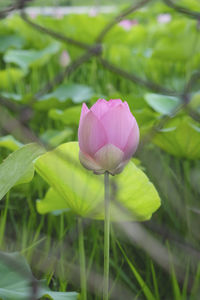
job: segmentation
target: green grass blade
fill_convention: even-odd
[[[176,275],[173,263],[172,257],[171,255],[169,243],[167,242],[168,251],[169,255],[170,263],[171,273],[172,289],[173,287],[174,300],[178,300],[182,299],[181,294],[181,293],[178,281],[176,277]]]
[[[158,285],[156,274],[154,266],[152,260],[150,264],[151,266],[151,270],[152,274],[153,282],[155,293],[156,299],[159,300],[160,300],[159,290]]]
[[[136,269],[131,261],[130,261],[125,252],[122,248],[119,242],[117,242],[118,245],[123,255],[131,270],[136,279],[141,287],[144,294],[147,300],[154,300],[156,299],[149,288]]]

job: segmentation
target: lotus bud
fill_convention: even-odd
[[[120,173],[128,162],[136,150],[139,142],[139,129],[136,121],[129,108],[127,102],[123,102],[119,99],[116,99],[107,101],[103,99],[99,99],[89,110],[85,103],[83,104],[80,119],[78,134],[79,145],[80,149],[79,156],[81,164],[86,168],[93,171],[96,174],[104,174],[106,171],[113,175]]]
[[[70,61],[71,61],[70,56],[68,52],[69,51],[63,50],[60,56],[59,62],[62,67],[65,67],[69,65]]]

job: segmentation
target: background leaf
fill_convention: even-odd
[[[41,50],[30,49],[28,50],[8,50],[4,56],[4,61],[7,63],[13,63],[15,64],[26,71],[31,67],[40,66],[46,63],[50,58],[50,57],[58,52],[60,48],[59,43],[52,43],[47,47]]]
[[[7,136],[0,137],[0,147],[4,147],[12,151],[14,151],[18,149],[24,145],[18,141],[11,135],[7,135]]]
[[[47,94],[39,99],[38,104],[37,102],[36,107],[44,105],[42,106],[48,106],[49,102],[56,101],[61,103],[65,102],[70,99],[75,103],[80,103],[84,101],[88,101],[93,95],[94,93],[92,88],[88,86],[79,84],[71,83],[69,84],[63,84],[58,87],[51,93]]]
[[[199,123],[196,122],[191,118],[187,116],[180,116],[170,120],[163,129],[156,133],[155,138],[154,136],[153,142],[162,149],[171,154],[175,156],[190,159],[196,159],[200,158],[200,128]]]
[[[71,128],[67,128],[61,131],[52,129],[50,129],[46,131],[40,136],[41,140],[49,146],[54,147],[58,146],[59,145],[64,142],[66,142],[70,137],[71,139],[72,133],[73,135],[73,130]]]
[[[61,111],[63,110],[54,109],[50,110],[49,113],[49,117],[53,119],[54,120],[59,120],[63,123],[67,125],[71,124],[75,124],[78,125],[79,123],[80,116],[81,112],[81,106],[72,106],[74,107],[66,108],[68,109]]]
[[[25,72],[20,69],[16,68],[8,68],[4,70],[0,70],[0,89],[10,90],[11,86],[16,84],[25,76]]]
[[[44,283],[44,281],[39,281],[34,279],[30,268],[27,262],[23,256],[19,252],[11,253],[0,252],[0,298],[3,300],[26,300],[31,298],[32,293],[31,284],[33,280],[37,283],[37,299],[38,299],[44,296],[54,300],[77,300],[78,294],[75,292],[68,293],[66,292],[55,292],[50,290]]]
[[[176,97],[169,96],[157,94],[151,93],[149,93],[145,95],[145,99],[149,106],[155,110],[155,111],[165,115],[171,115],[176,108],[181,104],[180,100]]]
[[[18,35],[12,34],[14,35],[0,35],[0,42],[1,40],[0,47],[0,52],[3,53],[8,49],[11,48],[15,48],[19,49],[23,47],[25,43],[25,40],[21,37]]]
[[[44,152],[44,150],[36,144],[32,143],[24,146],[8,156],[3,162],[0,166],[0,180],[1,184],[0,195],[0,201],[8,191],[16,184],[24,182],[27,182],[27,180],[30,180],[31,176],[30,174],[33,174],[33,167],[32,163],[34,159],[35,159]]]

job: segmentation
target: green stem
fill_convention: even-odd
[[[110,208],[109,189],[109,173],[107,172],[106,171],[104,177],[105,197],[105,204],[104,202],[105,207],[105,211],[104,228],[104,275],[103,294],[103,300],[108,300],[109,298],[109,258],[110,230]]]
[[[84,235],[82,223],[82,219],[80,216],[78,219],[78,226],[79,244],[79,250],[80,268],[80,272],[81,290],[81,299],[83,300],[87,300],[87,291],[86,274],[86,270],[85,257],[84,240]]]

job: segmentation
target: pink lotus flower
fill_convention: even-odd
[[[139,129],[135,119],[131,113],[127,102],[123,103],[120,99],[116,99],[107,101],[103,99],[99,99],[89,110],[85,102],[82,107],[78,132],[79,145],[80,149],[79,155],[80,161],[84,167],[90,170],[93,170],[95,174],[101,174],[107,171],[113,175],[121,172],[136,150],[139,142]]]
[[[93,7],[92,7],[89,12],[88,15],[91,17],[96,17],[98,15],[98,11],[97,8]]]
[[[38,14],[35,12],[30,12],[29,16],[30,16],[31,19],[36,19],[36,18]]]
[[[125,29],[127,31],[129,31],[133,26],[138,25],[138,21],[136,20],[121,20],[123,21],[119,22],[119,25]]]
[[[167,13],[163,14],[158,15],[157,19],[158,23],[165,24],[170,22],[171,20],[171,15]]]
[[[55,8],[54,14],[55,18],[60,19],[62,19],[64,15],[63,14],[62,8],[57,8],[56,10]]]

